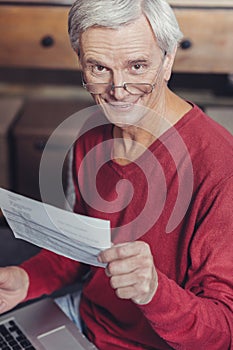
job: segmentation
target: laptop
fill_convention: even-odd
[[[67,316],[62,311],[51,298],[47,298],[32,303],[7,313],[0,317],[0,349],[21,350],[21,349],[30,350],[97,350],[97,348],[91,343],[88,340]]]

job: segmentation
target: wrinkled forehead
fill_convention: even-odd
[[[104,53],[109,55],[113,52],[117,51],[144,50],[148,50],[155,49],[159,50],[158,44],[150,25],[147,20],[144,16],[143,16],[136,20],[123,25],[118,26],[117,28],[113,28],[97,26],[90,27],[81,34],[80,41],[80,51],[83,56],[87,55],[90,53]]]

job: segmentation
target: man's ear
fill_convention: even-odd
[[[168,53],[166,53],[166,55],[164,59],[164,65],[163,63],[164,69],[164,78],[167,83],[170,79],[175,58],[177,49],[177,45],[173,50],[172,52]]]

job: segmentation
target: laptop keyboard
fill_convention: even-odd
[[[26,336],[18,326],[15,322],[14,320],[8,320],[1,324],[0,325],[0,350],[36,350]]]

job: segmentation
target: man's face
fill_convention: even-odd
[[[80,46],[80,58],[83,71],[84,79],[86,83],[108,83],[118,87],[113,89],[109,88],[98,94],[93,94],[93,98],[97,104],[101,105],[108,119],[114,124],[119,126],[136,125],[146,116],[145,107],[155,110],[158,108],[158,97],[165,88],[164,79],[164,54],[158,46],[152,31],[145,17],[143,16],[134,22],[116,29],[112,29],[101,27],[90,28],[81,35]],[[133,94],[125,90],[122,86],[125,83],[146,83],[153,84],[158,81],[158,83],[150,94],[141,93]]]

